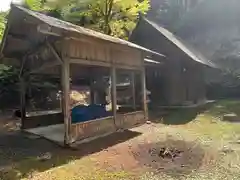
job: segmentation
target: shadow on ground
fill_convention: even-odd
[[[198,115],[206,111],[214,106],[214,103],[210,103],[212,104],[209,104],[193,108],[172,109],[160,109],[156,111],[150,111],[150,117],[152,122],[165,124],[166,125],[183,125],[195,120]],[[165,113],[160,113],[163,112]]]
[[[85,144],[79,145],[78,150],[66,149],[62,148],[52,143],[40,138],[36,139],[30,139],[23,134],[18,132],[6,134],[1,134],[0,139],[0,179],[9,180],[15,180],[23,178],[29,178],[29,174],[33,172],[43,172],[49,169],[63,165],[73,160],[80,159],[86,156],[103,150],[107,148],[128,140],[137,136],[141,135],[141,133],[130,131],[126,131],[113,134],[106,137],[95,140]],[[52,156],[48,159],[44,160],[39,160],[39,158],[45,154],[49,154]]]
[[[173,177],[178,178],[182,177],[183,175],[187,175],[198,169],[206,162],[205,157],[205,151],[200,145],[193,142],[189,142],[181,140],[167,139],[164,141],[153,143],[147,143],[139,145],[135,153],[135,157],[139,162],[142,166],[146,166],[151,169],[151,171],[155,172],[156,174],[160,173],[164,173]]]

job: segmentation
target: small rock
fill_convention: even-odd
[[[40,136],[39,136],[32,134],[27,134],[26,137],[30,139],[40,139]]]
[[[224,146],[222,150],[222,152],[226,154],[234,152],[234,150],[229,147]]]
[[[51,159],[52,158],[52,154],[48,152],[44,154],[38,157],[37,156],[37,160],[42,161],[46,161]]]
[[[239,122],[240,120],[240,119],[236,114],[232,113],[233,114],[226,114],[223,116],[223,120],[226,121],[235,122]]]
[[[146,124],[151,124],[153,122],[149,121],[146,121]]]
[[[117,132],[121,133],[125,131],[124,129],[118,129]]]

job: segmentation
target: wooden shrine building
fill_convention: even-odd
[[[144,61],[145,56],[153,59],[158,60],[162,55],[127,41],[113,37],[97,32],[36,12],[18,6],[12,5],[8,18],[8,21],[1,46],[1,60],[3,64],[19,67],[21,70],[19,76],[21,80],[21,96],[22,130],[39,135],[61,144],[68,145],[74,142],[106,135],[115,132],[120,129],[126,129],[145,122],[148,116]],[[26,113],[26,78],[34,74],[53,74],[57,76],[61,79],[61,106],[59,106],[59,112],[51,113],[36,113],[33,115]],[[105,104],[93,100],[91,84],[98,84],[102,85],[105,78],[110,90],[110,98],[108,105],[112,106],[108,114],[92,116],[96,111],[87,109],[91,106],[80,106],[73,118],[73,108],[71,104],[70,93],[73,83],[79,76],[89,80],[90,94],[91,99],[89,104]],[[127,103],[119,104],[118,96],[123,85],[120,84],[120,76],[125,80],[130,82],[130,86],[124,87],[129,89],[130,99]],[[85,112],[90,112],[92,119],[86,116]],[[75,119],[74,123],[72,118]],[[95,79],[101,79],[100,81]]]

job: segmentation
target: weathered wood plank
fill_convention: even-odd
[[[54,48],[52,44],[51,44],[47,41],[46,45],[47,43],[47,47],[49,47],[49,48],[53,54],[56,59],[62,64],[63,62],[62,58],[60,56],[57,52],[55,48]]]
[[[68,58],[66,58],[66,49],[68,46],[67,42],[65,42],[62,52],[62,56],[63,62],[61,66],[61,76],[62,92],[62,108],[64,120],[65,133],[64,136],[64,143],[65,145],[69,145],[70,144],[71,130],[71,120],[70,115],[71,117],[70,108],[70,63]]]
[[[114,56],[114,64],[117,65],[121,65],[134,67],[138,67],[140,68],[142,64],[141,63],[141,53],[139,51],[135,50],[127,50],[129,51],[124,50],[120,50],[112,49],[111,52],[113,58]]]
[[[147,96],[146,81],[146,74],[144,64],[144,56],[142,56],[142,64],[141,77],[142,93],[142,99],[143,107],[145,118],[146,119],[148,119],[148,111]]]
[[[111,96],[112,106],[112,110],[114,119],[114,123],[116,126],[117,122],[116,124],[117,116],[117,96],[116,81],[116,69],[113,65],[111,68]]]
[[[136,111],[138,112],[134,112],[123,114],[118,114],[117,118],[118,122],[121,122],[121,128],[124,129],[129,129],[134,127],[138,125],[144,124],[145,122],[145,116],[143,111]]]
[[[132,88],[131,86],[132,90],[132,97],[133,99],[132,104],[134,111],[136,108],[136,96],[135,81],[135,72],[133,72],[135,71],[131,72],[131,82]]]
[[[71,56],[70,60],[70,63],[73,64],[89,65],[96,66],[106,67],[110,67],[111,65],[112,64],[103,61],[93,60],[87,59],[77,58],[73,58]]]
[[[72,131],[71,142],[80,141],[87,138],[97,137],[105,134],[112,133],[116,131],[113,119],[113,117],[109,117],[101,119],[95,120],[94,120],[82,123],[72,124]]]

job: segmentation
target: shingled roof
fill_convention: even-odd
[[[61,30],[69,32],[75,32],[76,34],[93,37],[94,38],[99,39],[113,43],[122,45],[137,49],[154,54],[161,56],[165,56],[161,54],[150,50],[141,46],[135,44],[128,41],[124,40],[114,37],[98,32],[82,27],[78,26],[68,22],[52,17],[49,16],[38,12],[32,11],[20,6],[14,5],[12,5],[12,11],[15,7],[16,8],[21,11],[27,16],[30,16],[38,20],[42,23]]]
[[[162,27],[150,20],[145,17],[141,17],[141,19],[148,23],[150,25],[154,28],[171,42],[180,49],[192,59],[195,61],[208,66],[216,68],[218,67],[212,62],[206,58],[199,52],[190,45],[166,29]]]

